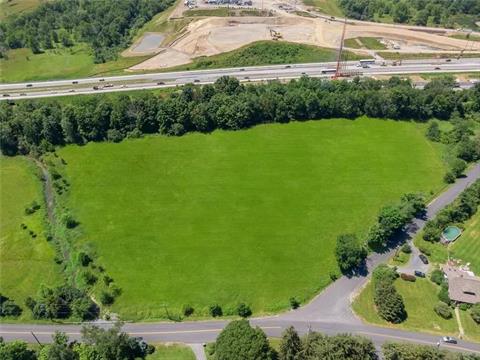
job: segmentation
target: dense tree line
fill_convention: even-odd
[[[34,319],[65,319],[73,316],[82,320],[92,320],[97,318],[99,313],[99,308],[90,298],[86,292],[68,285],[64,285],[53,288],[42,287],[39,292],[37,298],[27,297],[25,304],[32,312]]]
[[[373,272],[372,279],[374,290],[374,301],[378,315],[388,322],[395,323],[401,323],[407,318],[407,314],[402,296],[397,291],[394,285],[394,282],[398,275],[395,268],[392,268],[384,264],[377,267]]]
[[[428,221],[425,226],[423,233],[423,239],[427,241],[434,242],[440,241],[441,233],[448,225],[457,224],[459,225],[472,217],[477,211],[480,204],[480,180],[477,181],[464,190],[457,200],[452,203],[439,212],[434,219]]]
[[[53,335],[51,344],[47,345],[41,345],[38,350],[34,350],[28,347],[26,343],[22,341],[17,341],[6,343],[0,337],[0,359],[5,360],[117,360],[125,360],[144,359],[148,354],[152,354],[155,350],[154,346],[149,345],[140,338],[134,338],[121,331],[121,324],[119,322],[109,329],[105,329],[94,326],[86,326],[82,328],[82,343],[72,342],[69,339],[64,333],[58,332]]]
[[[329,337],[316,332],[310,332],[301,338],[293,327],[287,328],[283,333],[278,353],[271,347],[265,334],[260,328],[252,328],[246,319],[229,323],[218,337],[215,344],[208,346],[207,351],[214,360],[243,360],[247,359],[256,360],[311,360],[318,359],[371,360],[378,359],[374,345],[369,339],[363,337],[344,334]]]
[[[96,64],[115,58],[118,50],[127,47],[135,31],[141,27],[157,13],[162,11],[174,1],[167,0],[55,0],[42,3],[37,9],[6,20],[0,24],[0,48],[7,49],[12,49],[28,47],[32,49],[33,54],[59,46],[69,47],[80,42],[88,43],[92,47]]]
[[[340,0],[340,5],[348,17],[363,20],[376,20],[389,15],[396,23],[409,23],[422,26],[431,25],[441,25],[447,27],[455,27],[455,16],[459,15],[470,16],[478,19],[480,12],[480,0],[457,0],[455,1],[445,0],[345,0]]]
[[[358,78],[351,82],[304,78],[283,84],[277,82],[261,85],[242,85],[235,78],[222,77],[213,84],[200,87],[186,86],[176,92],[160,97],[147,92],[133,95],[116,94],[111,96],[94,96],[78,98],[72,102],[59,102],[54,100],[6,102],[0,103],[0,142],[2,153],[8,155],[22,154],[48,151],[54,146],[72,143],[81,144],[91,141],[120,141],[126,137],[137,137],[143,134],[158,133],[178,136],[190,131],[209,132],[216,129],[238,130],[263,123],[286,122],[293,120],[320,119],[340,117],[352,119],[362,115],[373,117],[425,121],[430,118],[449,119],[454,113],[461,118],[480,110],[480,84],[471,90],[454,91],[453,86],[434,80],[433,85],[421,90],[413,88],[410,82],[395,78],[385,81]]]

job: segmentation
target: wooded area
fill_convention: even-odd
[[[77,43],[88,43],[93,51],[95,63],[102,63],[115,58],[119,49],[127,48],[135,31],[140,28],[156,14],[162,11],[171,4],[173,0],[125,0],[121,1],[109,0],[57,0],[50,2],[45,2],[33,11],[8,19],[0,24],[0,57],[5,56],[6,49],[31,48],[34,54],[59,46],[70,47]]]
[[[138,137],[143,134],[156,133],[178,136],[191,131],[208,132],[218,129],[236,130],[264,123],[282,123],[297,120],[337,118],[355,118],[365,114],[370,117],[424,121],[431,118],[448,119],[454,114],[461,119],[480,110],[480,85],[465,91],[453,91],[454,80],[443,79],[433,80],[422,90],[414,89],[410,81],[395,78],[385,81],[358,78],[351,82],[314,79],[305,77],[285,84],[277,82],[261,85],[244,85],[234,78],[222,77],[213,84],[200,87],[189,85],[176,92],[160,97],[148,92],[131,95],[117,94],[110,96],[95,96],[79,98],[74,102],[51,100],[35,101],[31,100],[0,104],[0,138],[2,154],[10,155],[50,151],[52,146],[73,143],[81,144],[91,141],[120,141],[126,137]]]

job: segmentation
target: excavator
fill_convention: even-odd
[[[273,41],[274,39],[275,41],[283,38],[283,37],[280,32],[277,31],[273,29],[269,29],[270,31],[270,35]]]

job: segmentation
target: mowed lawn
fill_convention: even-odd
[[[68,146],[57,151],[67,161],[66,172],[72,185],[68,204],[81,224],[84,240],[95,244],[99,260],[123,291],[112,310],[131,319],[165,317],[165,306],[173,314],[187,304],[194,306],[196,315],[207,315],[209,305],[218,303],[228,315],[240,301],[248,303],[256,314],[287,308],[290,297],[308,299],[330,282],[329,272],[337,270],[334,254],[335,239],[342,231],[364,234],[372,223],[381,206],[397,200],[404,192],[440,190],[445,170],[438,151],[425,139],[423,125],[363,118],[356,120],[329,120],[258,126],[253,129],[235,132],[217,131],[212,134],[192,134],[181,137],[155,136],[118,143],[91,143],[85,146]]]
[[[399,279],[395,280],[395,286],[397,290],[403,297],[408,317],[403,323],[396,325],[390,324],[384,320],[377,314],[373,298],[374,290],[371,281],[354,301],[353,306],[355,313],[370,323],[393,327],[408,330],[431,332],[458,336],[458,328],[457,323],[454,317],[450,319],[444,319],[437,315],[434,310],[434,306],[439,302],[437,295],[439,287],[428,279],[420,279],[418,277],[416,282],[409,282]]]
[[[41,183],[35,172],[35,167],[28,159],[21,157],[9,158],[0,156],[0,290],[1,294],[12,299],[20,306],[24,308],[24,301],[27,296],[35,296],[41,285],[54,285],[60,281],[60,276],[55,267],[53,247],[47,242],[44,233],[45,225],[44,221],[45,211],[43,205]],[[25,215],[25,208],[34,200],[42,204],[42,208],[32,215]],[[30,311],[25,309],[21,318],[30,318]],[[22,230],[20,226],[23,222],[28,226],[28,230]],[[35,231],[37,238],[30,237],[29,230]]]
[[[480,275],[480,211],[477,214],[473,216],[471,220],[465,224],[466,228],[464,232],[451,247],[454,257],[460,259],[465,263],[470,263],[470,268],[475,274]]]

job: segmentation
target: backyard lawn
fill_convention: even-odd
[[[35,296],[42,284],[52,285],[60,282],[60,276],[55,267],[53,247],[45,240],[45,225],[44,221],[45,211],[42,194],[41,183],[36,175],[36,168],[30,161],[22,157],[9,158],[1,156],[0,161],[0,193],[1,197],[0,206],[0,261],[1,265],[0,274],[0,293],[14,300],[19,306],[24,307],[24,301],[27,296]],[[25,208],[36,200],[42,207],[32,215],[25,215]],[[21,318],[30,318],[30,311],[25,309]],[[22,223],[28,226],[26,230],[21,228]],[[30,235],[29,230],[36,234],[35,238]]]
[[[176,344],[167,345],[165,344],[155,345],[155,350],[154,354],[147,356],[146,360],[161,360],[165,359],[172,360],[195,360],[195,356],[192,350],[188,347],[184,345]]]
[[[68,163],[64,171],[72,186],[67,203],[79,222],[84,241],[93,243],[100,263],[124,291],[111,309],[129,319],[165,317],[165,311],[178,314],[186,303],[195,307],[194,316],[206,316],[210,305],[219,303],[225,314],[233,314],[238,302],[248,303],[256,314],[276,311],[287,308],[292,295],[302,300],[310,298],[330,282],[330,272],[338,272],[334,256],[335,239],[341,232],[356,232],[362,236],[374,220],[381,206],[396,201],[405,192],[424,192],[428,195],[441,189],[445,169],[438,149],[424,138],[424,125],[411,123],[362,118],[357,120],[328,120],[265,125],[238,132],[217,131],[209,135],[195,133],[180,137],[153,136],[119,143],[91,143],[84,146],[67,146],[57,152]]]
[[[466,228],[464,232],[455,242],[451,247],[453,257],[460,259],[465,263],[470,263],[470,268],[476,275],[480,276],[480,212],[477,213],[470,221],[465,224]]]

